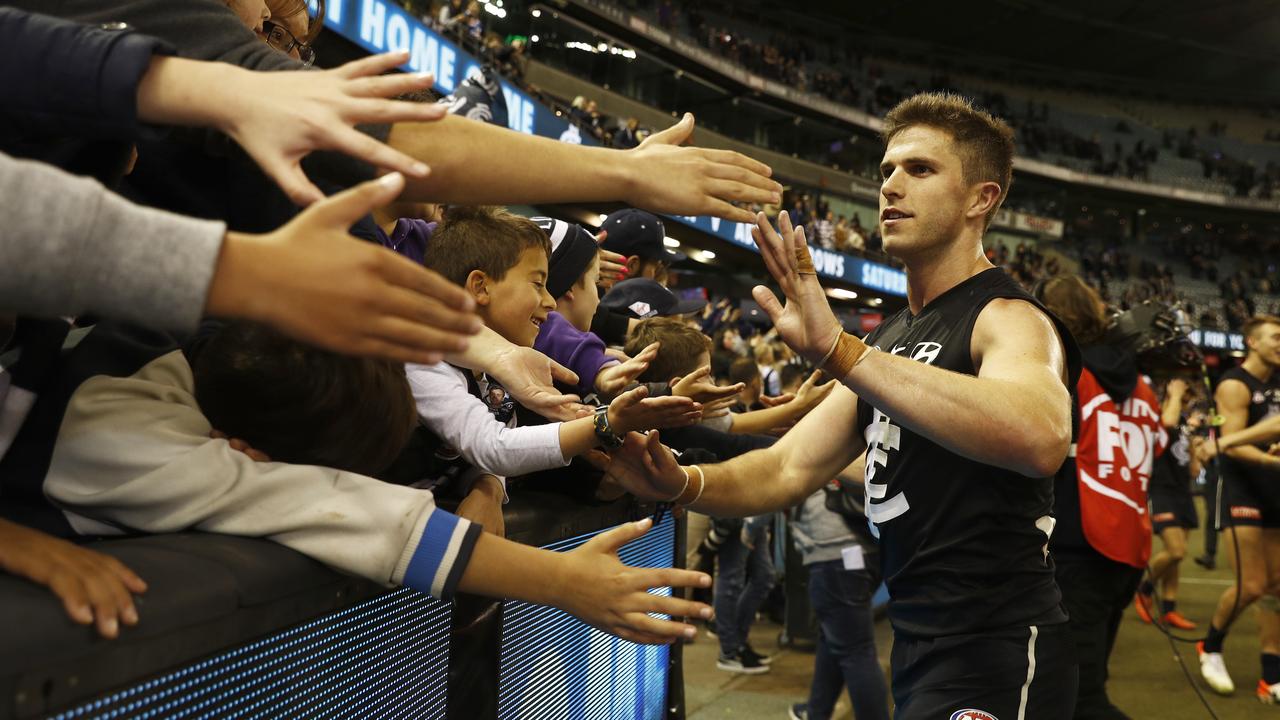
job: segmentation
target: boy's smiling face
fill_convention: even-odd
[[[548,313],[555,309],[555,303],[545,287],[548,270],[548,257],[542,249],[534,247],[522,252],[518,263],[510,269],[500,281],[494,281],[476,270],[469,279],[468,287],[476,298],[479,314],[486,325],[514,344],[527,347],[532,347],[542,324],[546,320]],[[478,288],[475,277],[478,273],[483,278]]]

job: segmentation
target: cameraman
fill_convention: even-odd
[[[1096,291],[1074,275],[1055,276],[1036,289],[1036,296],[1064,322],[1080,345],[1085,367],[1076,386],[1074,420],[1079,423],[1078,444],[1056,476],[1054,491],[1057,524],[1049,543],[1079,661],[1079,686],[1074,717],[1079,720],[1128,718],[1106,697],[1107,666],[1122,614],[1136,591],[1151,550],[1151,526],[1147,511],[1147,487],[1155,456],[1162,453],[1168,440],[1161,423],[1160,406],[1152,389],[1138,374],[1136,350],[1111,335],[1106,307]],[[1143,440],[1134,444],[1125,441],[1133,437]]]

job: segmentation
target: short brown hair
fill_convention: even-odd
[[[1252,317],[1244,323],[1241,328],[1242,335],[1247,338],[1251,337],[1254,333],[1262,327],[1268,324],[1274,324],[1280,326],[1280,317],[1273,315],[1263,314],[1259,314]]]
[[[956,153],[961,159],[965,180],[970,184],[978,182],[995,182],[1001,187],[1001,194],[985,219],[984,230],[988,227],[1005,199],[1011,186],[1015,138],[1013,129],[1002,120],[983,110],[974,107],[969,99],[953,93],[935,92],[917,94],[901,102],[886,115],[880,135],[886,145],[897,135],[908,128],[923,125],[947,132],[955,141]]]
[[[1079,345],[1097,344],[1104,337],[1107,327],[1107,318],[1098,305],[1101,299],[1096,291],[1077,276],[1068,274],[1054,277],[1046,281],[1036,289],[1035,296],[1064,323]]]
[[[654,342],[660,342],[661,346],[657,356],[647,369],[638,379],[642,382],[666,382],[675,377],[688,374],[698,369],[696,364],[701,354],[711,351],[711,340],[704,334],[677,318],[667,317],[654,317],[639,322],[629,335],[624,350],[629,355],[634,356]]]
[[[734,360],[730,367],[728,375],[728,379],[731,384],[740,382],[745,384],[749,384],[754,380],[762,380],[761,374],[758,367],[752,359],[743,357]]]
[[[472,271],[479,270],[495,281],[501,280],[509,270],[519,263],[521,255],[528,249],[539,248],[549,257],[551,251],[550,242],[545,232],[532,221],[495,206],[450,207],[445,213],[440,228],[433,233],[424,254],[424,264],[458,285],[463,285]]]
[[[340,355],[297,342],[266,326],[240,321],[226,324],[199,348],[192,363],[195,399],[213,428],[267,454],[273,461],[324,466],[373,476],[389,467],[403,450],[417,422],[417,411],[402,363]]]

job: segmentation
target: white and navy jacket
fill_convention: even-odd
[[[162,533],[195,530],[268,539],[291,548],[335,568],[386,585],[405,585],[444,600],[451,596],[469,560],[481,527],[437,508],[431,492],[382,482],[359,474],[316,466],[254,461],[222,439],[210,438],[211,427],[196,403],[191,369],[180,351],[156,359],[128,378],[97,376],[83,383],[72,397],[59,433],[45,485],[46,495],[63,510],[72,526],[82,534],[117,535],[131,532]]]

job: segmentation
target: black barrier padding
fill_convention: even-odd
[[[0,602],[6,611],[0,621],[0,689],[5,690],[0,718],[37,716],[216,651],[248,641],[276,629],[339,608],[382,591],[377,585],[339,574],[298,553],[269,541],[220,535],[191,533],[96,542],[89,547],[119,558],[148,582],[149,591],[136,601],[141,622],[135,628],[123,628],[118,640],[101,639],[93,628],[77,625],[67,618],[59,601],[47,590],[12,576],[0,574]]]
[[[401,633],[404,626],[420,628],[447,606],[408,590],[390,592],[368,581],[343,575],[283,546],[264,540],[203,533],[183,533],[96,542],[89,547],[118,557],[148,582],[150,590],[137,601],[141,622],[112,642],[100,638],[92,628],[76,625],[66,617],[59,601],[47,590],[9,575],[0,575],[0,605],[7,611],[0,620],[0,719],[38,717],[112,697],[202,663],[210,663],[207,673],[217,673],[228,660],[215,659],[293,632],[363,602],[405,603],[401,595],[417,598],[414,610],[365,610],[367,632]],[[540,547],[647,516],[654,509],[626,498],[593,505],[578,505],[557,494],[512,490],[512,502],[506,506],[507,537]],[[494,687],[500,613],[481,636],[492,646],[486,658],[474,658],[491,669],[484,676],[464,678]],[[327,629],[312,630],[315,658],[332,652]],[[443,708],[443,687],[429,701]],[[306,676],[290,676],[303,687],[314,680]],[[496,712],[492,694],[484,715]],[[670,529],[654,529],[670,543]],[[241,678],[252,687],[253,677]]]

